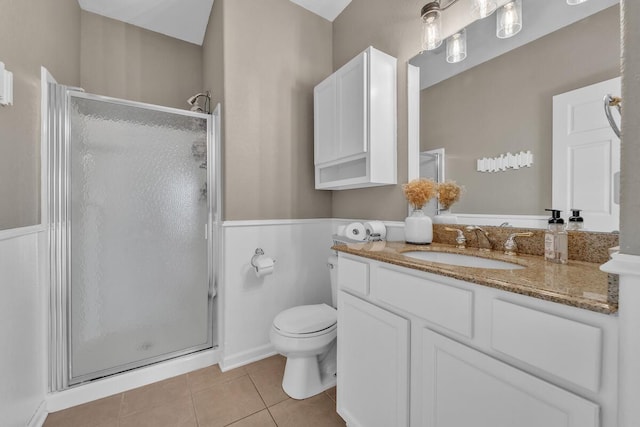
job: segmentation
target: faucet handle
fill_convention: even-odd
[[[456,232],[457,232],[456,243],[457,243],[456,248],[463,249],[465,249],[466,245],[466,238],[464,235],[463,231],[460,229],[445,227],[445,231]]]
[[[505,254],[508,255],[517,255],[516,248],[517,250],[517,245],[515,239],[517,237],[531,237],[535,234],[532,232],[522,232],[518,233],[514,233],[510,234],[508,238],[504,244]]]

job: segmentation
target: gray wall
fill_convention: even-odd
[[[224,109],[224,21],[223,23],[225,1],[221,0],[215,0],[211,12],[203,44],[203,75],[204,87],[211,91],[212,101],[212,109],[220,102]]]
[[[81,85],[87,92],[119,98],[184,109],[188,109],[187,98],[204,90],[203,84],[202,47],[161,34],[88,12],[81,11]]]
[[[0,59],[14,75],[14,106],[0,108],[0,229],[16,228],[40,223],[40,66],[44,65],[59,81],[72,85],[80,85],[80,9],[76,0],[3,0],[0,15]]]
[[[331,23],[286,0],[215,0],[222,3],[223,25],[223,62],[224,95],[223,118],[224,140],[224,220],[311,218],[331,217],[331,193],[314,191],[313,148],[313,87],[332,72]],[[214,43],[205,45],[205,63],[209,71],[216,65],[211,63],[219,53],[207,51],[219,49]],[[204,81],[212,81],[210,76],[206,76]]]
[[[457,212],[484,214],[544,214],[544,208],[551,208],[552,134],[552,96],[620,75],[620,33],[619,6],[614,6],[592,16],[444,81],[421,92],[421,151],[444,147],[447,155],[446,169],[447,177],[465,186],[466,192],[459,202],[451,210]],[[531,168],[495,173],[476,173],[476,159],[495,156],[509,152],[514,153],[530,149],[534,155],[534,164]]]
[[[403,220],[407,214],[407,204],[403,196],[400,184],[407,181],[407,61],[420,51],[420,29],[419,12],[425,2],[413,0],[396,1],[392,0],[353,0],[341,15],[333,23],[333,61],[335,70],[362,51],[371,45],[398,59],[397,88],[398,97],[397,102],[398,119],[397,123],[398,135],[397,141],[398,175],[398,185],[353,190],[333,191],[333,216],[345,218],[372,218],[388,220]]]
[[[61,84],[82,87],[89,92],[179,108],[187,108],[186,98],[203,90],[202,48],[198,46],[80,10],[76,0],[5,0],[0,17],[0,58],[14,74],[14,106],[0,109],[0,229],[16,228],[40,223],[40,68],[43,64]]]

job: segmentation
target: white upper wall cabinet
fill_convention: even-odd
[[[314,135],[315,175],[316,189],[336,190],[395,184],[397,183],[396,138],[396,87],[397,59],[373,48],[369,47],[314,88]]]

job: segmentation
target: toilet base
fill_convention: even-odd
[[[285,371],[282,386],[285,393],[294,399],[302,400],[318,394],[336,385],[335,360],[336,360],[335,351],[336,347],[334,342],[328,352],[319,356],[301,357],[288,357],[286,363]]]

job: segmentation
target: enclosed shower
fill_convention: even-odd
[[[50,227],[51,327],[51,354],[52,390],[60,390],[81,383],[213,347],[215,343],[213,328],[214,323],[216,226],[217,181],[215,170],[215,116],[94,95],[49,82],[47,115],[48,151],[48,214]]]

